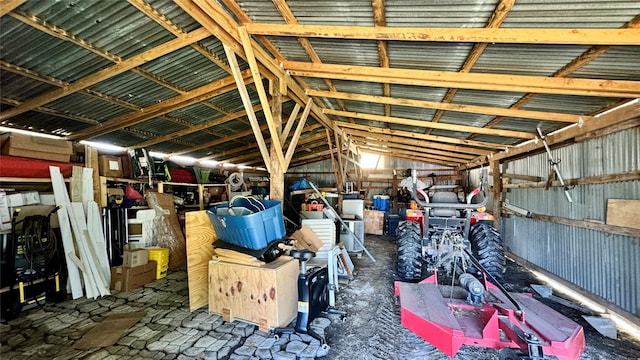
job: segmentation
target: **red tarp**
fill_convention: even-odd
[[[59,167],[61,172],[64,177],[70,177],[72,174],[72,166],[84,166],[84,164],[79,164],[64,162],[47,161],[28,158],[19,157],[4,155],[0,155],[0,177],[11,177],[34,178],[50,178],[49,166],[55,166]]]

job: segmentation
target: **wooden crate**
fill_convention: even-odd
[[[273,262],[257,267],[224,262],[213,260],[209,261],[209,312],[222,315],[225,321],[241,320],[252,323],[257,324],[261,330],[265,331],[271,328],[287,326],[297,315],[297,279],[299,271],[298,261],[288,257],[282,257]]]

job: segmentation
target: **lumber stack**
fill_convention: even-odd
[[[78,168],[73,170],[74,177],[72,181],[73,203],[71,200],[59,168],[51,165],[50,173],[56,205],[61,209],[57,212],[68,273],[68,283],[67,288],[75,300],[84,295],[88,298],[96,298],[100,296],[110,295],[109,287],[111,274],[106,249],[98,205],[93,199],[93,169],[87,168]]]

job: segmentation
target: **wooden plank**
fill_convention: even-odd
[[[640,229],[640,224],[637,220],[640,213],[640,200],[608,199],[607,206],[607,217],[606,223],[609,225],[622,226],[636,229]]]
[[[92,180],[93,188],[93,200],[98,203],[101,203],[101,185],[99,173],[98,150],[90,146],[85,146],[85,167],[93,169],[92,175],[93,181]]]
[[[295,104],[294,108],[292,111],[289,117],[289,119],[280,135],[280,141],[284,144],[293,125],[298,113],[301,108],[300,104],[296,103]]]
[[[79,268],[77,264],[73,260],[77,257],[75,248],[73,243],[73,239],[69,220],[68,207],[64,206],[64,199],[63,190],[66,194],[66,189],[63,178],[58,167],[51,166],[50,171],[51,181],[57,205],[63,207],[56,213],[60,226],[62,241],[66,260],[66,264],[68,272],[68,278],[71,290],[72,298],[76,299],[83,296],[82,285]]]
[[[14,9],[16,8],[26,1],[27,0],[6,0],[1,2],[0,3],[0,16],[2,16],[10,12]]]
[[[544,221],[588,229],[607,233],[640,238],[640,230],[628,227],[619,226],[599,223],[599,222],[579,220],[538,214],[532,214],[531,218]]]
[[[311,108],[312,100],[311,97],[305,106],[301,119],[300,119],[293,136],[290,142],[286,153],[285,160],[284,173],[287,170],[293,156],[294,152],[299,140],[300,136],[301,135]]]
[[[192,312],[208,304],[209,288],[208,278],[209,270],[208,272],[209,263],[214,253],[212,244],[217,238],[206,211],[194,211],[185,213],[187,266],[189,297],[189,307]]]
[[[87,204],[94,199],[93,193],[93,189],[94,171],[92,168],[88,168],[84,167],[86,168],[82,168],[83,173],[82,174],[82,186],[81,201],[85,207],[86,210]]]
[[[89,238],[95,250],[98,265],[102,272],[105,283],[109,285],[111,281],[111,271],[107,251],[107,246],[102,228],[102,223],[100,211],[98,205],[95,201],[91,200],[87,202],[87,226],[89,233]]]
[[[565,184],[568,186],[594,184],[601,184],[618,182],[640,180],[640,171],[630,171],[632,172],[585,177],[574,179],[565,179]],[[521,188],[542,188],[546,186],[546,181],[537,181],[533,182],[512,184],[505,184],[504,188],[510,189]],[[563,186],[559,181],[552,181],[550,186],[554,187]],[[504,177],[511,177],[512,175],[508,174]]]
[[[75,202],[82,201],[82,188],[83,190],[82,181],[83,172],[82,167],[78,166],[73,166],[72,170],[72,174],[70,182],[69,191],[70,200]]]
[[[80,256],[87,270],[90,284],[85,283],[85,288],[92,286],[93,297],[110,295],[109,286],[98,264],[97,255],[93,245],[89,238],[89,232],[87,228],[84,207],[81,202],[70,202],[70,220],[77,246],[79,250]]]
[[[251,70],[252,75],[254,79],[254,83],[261,103],[265,109],[268,107],[269,101],[263,85],[258,64],[256,60],[251,40],[244,27],[239,27],[238,32],[240,39],[245,51],[247,61]],[[278,163],[283,172],[286,172],[286,163],[279,137],[281,129],[277,127],[271,112],[265,110],[263,113],[269,128],[269,132],[272,140],[272,144],[271,148],[274,149],[277,156]]]
[[[640,31],[633,29],[574,29],[506,28],[438,28],[412,27],[384,27],[308,25],[252,23],[247,25],[248,33],[256,35],[290,36],[301,37],[376,40],[424,41],[435,42],[470,42],[493,43],[546,44],[613,45],[640,45]]]
[[[228,314],[229,320],[238,319],[261,325],[266,328],[283,327],[289,324],[295,317],[297,313],[297,279],[299,270],[298,261],[288,257],[282,257],[272,262],[260,267],[226,263],[213,260],[209,262],[209,312],[220,314]]]
[[[464,73],[426,70],[422,70],[327,64],[319,64],[300,62],[284,61],[283,66],[291,75],[300,76],[358,81],[423,86],[457,88],[496,91],[530,92],[535,93],[634,98],[640,96],[640,86],[638,81],[616,80],[583,79],[556,77],[542,77],[523,75],[511,75],[484,73]]]
[[[492,212],[494,216],[494,226],[498,232],[502,232],[502,218],[501,214],[502,204],[502,185],[501,176],[500,165],[499,161],[492,161],[490,164],[491,170],[493,174],[492,177],[493,183],[491,189],[492,202],[493,206]]]
[[[271,172],[270,168],[271,164],[269,153],[269,151],[264,140],[255,112],[249,109],[252,107],[251,100],[245,85],[241,79],[240,70],[235,53],[233,51],[230,47],[224,45],[224,49],[235,79],[239,93],[246,111],[250,124],[261,154],[268,172]],[[268,108],[264,109],[263,113],[269,113]]]
[[[572,114],[555,113],[540,111],[498,108],[493,107],[446,103],[400,98],[366,95],[350,93],[325,91],[309,89],[305,91],[309,96],[325,97],[352,100],[403,106],[434,109],[488,115],[505,116],[550,121],[558,121],[562,122],[575,123],[579,122],[581,116]],[[582,116],[583,120],[588,120],[592,116]]]

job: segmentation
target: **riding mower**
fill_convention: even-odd
[[[506,268],[506,260],[499,233],[493,226],[493,216],[482,211],[488,200],[485,173],[480,187],[472,191],[466,198],[466,203],[460,203],[456,193],[438,191],[429,196],[424,183],[418,180],[414,169],[411,176],[401,182],[411,193],[414,200],[424,210],[407,209],[406,220],[398,225],[397,275],[400,280],[395,282],[395,293],[400,299],[402,325],[453,358],[463,344],[500,349],[519,349],[528,359],[541,360],[547,355],[553,355],[562,360],[578,360],[585,349],[585,337],[581,326],[557,312],[534,299],[531,294],[509,293],[500,283]],[[443,279],[451,280],[450,284],[463,291],[466,297],[453,297],[453,286],[449,290],[451,295],[443,296]],[[484,198],[478,203],[472,203],[475,197],[482,193]]]

